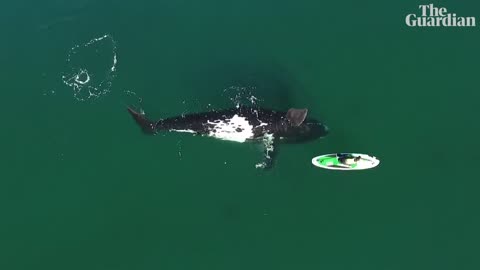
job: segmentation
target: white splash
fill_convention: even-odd
[[[273,134],[265,134],[262,141],[263,141],[263,144],[265,152],[264,161],[255,165],[256,168],[265,168],[267,165],[267,161],[271,160],[271,154],[274,150],[274,139],[275,139]]]
[[[266,153],[265,157],[269,159],[271,158],[270,153],[273,152],[274,148],[274,135],[272,134],[265,134],[263,138],[264,148],[265,146],[265,153]]]
[[[248,98],[252,105],[255,105],[257,103],[258,99],[258,98],[252,95]]]
[[[246,118],[239,116],[235,114],[231,119],[211,121],[207,121],[207,123],[213,125],[209,133],[209,136],[224,140],[239,142],[243,143],[248,139],[252,139],[254,135],[253,130],[253,126],[248,122]]]
[[[255,168],[261,168],[262,169],[266,167],[267,166],[266,162],[260,162],[262,163],[257,163],[255,166]]]

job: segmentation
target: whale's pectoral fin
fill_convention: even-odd
[[[150,135],[155,134],[156,130],[156,123],[146,118],[144,114],[135,111],[129,107],[127,109],[130,114],[136,122],[141,128],[143,132]]]
[[[276,141],[277,141],[276,137],[272,134],[265,134],[262,141],[263,142],[264,152],[264,158],[262,162],[256,165],[257,168],[268,169],[272,168],[273,167],[273,163],[276,152]]]
[[[293,108],[289,109],[286,115],[286,116],[290,123],[294,126],[298,126],[302,124],[306,118],[308,111],[307,109],[296,109]]]

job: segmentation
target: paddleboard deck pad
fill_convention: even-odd
[[[333,154],[328,154],[315,157],[312,160],[312,164],[318,167],[326,169],[335,170],[361,170],[370,169],[376,167],[380,162],[376,157],[364,154],[354,153],[335,153]],[[354,158],[357,158],[358,161],[352,162]],[[350,162],[345,162],[345,159],[349,159]]]

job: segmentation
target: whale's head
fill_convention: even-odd
[[[307,117],[308,109],[295,109],[291,108],[287,113],[280,123],[280,126],[277,131],[278,134],[284,141],[294,143],[299,143],[311,141],[325,136],[329,133],[328,127],[317,120],[308,118]]]

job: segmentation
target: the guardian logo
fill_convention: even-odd
[[[413,14],[407,14],[405,21],[408,27],[476,27],[476,22],[475,17],[464,17],[458,16],[454,13],[449,13],[445,7],[440,8],[436,7],[432,4],[427,5],[420,5],[419,8],[421,12],[421,15]]]

